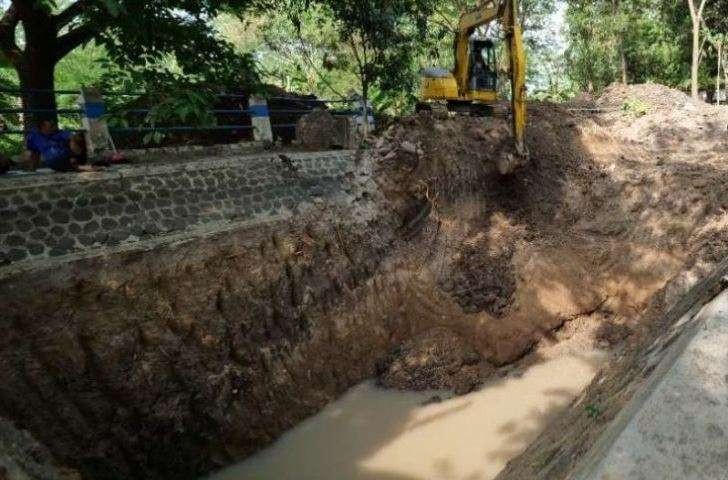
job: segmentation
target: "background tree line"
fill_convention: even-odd
[[[683,89],[715,88],[714,78],[726,75],[723,69],[725,54],[724,43],[728,29],[728,2],[723,0],[569,0],[566,15],[568,48],[566,56],[566,71],[576,90],[597,91],[615,81],[627,83],[656,82]]]
[[[254,92],[273,84],[289,91],[315,94],[325,98],[345,97],[355,92],[370,99],[378,110],[395,114],[409,110],[416,100],[420,68],[430,66],[452,67],[453,35],[461,14],[478,6],[478,0],[149,0],[1,0],[0,24],[1,84],[39,90],[97,84],[108,90],[146,91],[160,103],[166,102],[163,113],[190,117],[188,103],[205,104],[205,93],[227,88]],[[534,97],[561,101],[579,91],[598,91],[614,81],[635,83],[651,81],[681,88],[721,88],[725,81],[728,0],[521,0],[521,18],[527,38],[530,90]],[[54,96],[40,93],[23,98],[26,107],[41,109],[56,108]],[[11,103],[13,99],[1,96],[0,101]]]

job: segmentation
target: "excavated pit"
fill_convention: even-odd
[[[362,381],[374,378],[386,388],[420,391],[443,389],[466,395],[485,383],[560,358],[559,342],[569,341],[617,357],[652,334],[655,319],[723,257],[728,238],[725,232],[728,172],[720,160],[728,150],[725,139],[726,111],[690,105],[681,138],[691,138],[691,147],[666,142],[658,104],[648,118],[632,118],[627,111],[581,116],[557,105],[533,105],[528,138],[532,161],[514,176],[500,177],[494,162],[510,145],[506,122],[494,119],[412,117],[398,121],[356,156],[344,179],[345,197],[311,201],[287,219],[257,223],[141,249],[131,248],[52,264],[4,271],[0,296],[0,415],[35,438],[59,470],[28,478],[141,479],[198,478],[252,455]],[[504,478],[537,478],[525,459],[509,466]],[[632,139],[636,127],[647,132],[642,140]]]

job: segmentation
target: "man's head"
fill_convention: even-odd
[[[48,119],[43,119],[38,122],[38,130],[41,134],[46,135],[52,135],[58,131],[56,122],[52,120]]]

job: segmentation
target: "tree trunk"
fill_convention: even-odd
[[[26,45],[21,57],[15,65],[23,95],[23,106],[25,110],[37,110],[24,117],[25,129],[32,128],[39,120],[46,119],[57,121],[56,105],[56,98],[53,90],[55,86],[54,77],[54,72],[58,57],[58,51],[56,23],[51,15],[41,10],[20,3],[22,24],[25,35]]]
[[[700,45],[700,26],[698,18],[693,18],[692,39],[692,54],[691,77],[691,94],[694,99],[699,99],[699,67]]]
[[[47,119],[57,121],[57,115],[55,111],[57,107],[56,98],[53,92],[55,84],[54,79],[55,62],[32,55],[24,55],[16,70],[20,81],[20,88],[24,93],[22,98],[23,110],[33,111],[24,117],[25,129],[35,126],[39,120]]]
[[[369,114],[368,110],[369,88],[369,83],[367,79],[362,79],[362,94],[363,116],[363,136],[366,137],[369,133],[369,125],[368,120]]]
[[[624,32],[619,30],[618,34],[619,38],[617,39],[618,45],[620,65],[620,72],[621,80],[622,84],[627,84],[627,63],[626,56],[624,48]],[[612,13],[615,18],[619,18],[620,8],[620,0],[612,0]]]
[[[724,55],[722,61],[724,80],[724,85],[726,89],[727,93],[728,91],[728,55],[726,55],[724,50]]]

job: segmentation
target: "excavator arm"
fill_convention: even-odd
[[[514,141],[517,153],[522,157],[527,157],[528,153],[525,143],[526,113],[526,85],[525,81],[526,69],[526,61],[521,28],[518,18],[518,9],[517,0],[506,0],[502,19],[502,23],[508,40],[510,64],[510,72],[512,92],[512,117]]]

